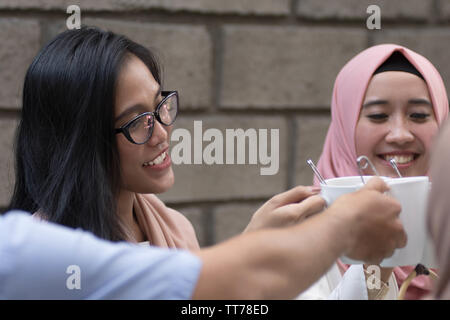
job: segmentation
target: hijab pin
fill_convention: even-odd
[[[311,168],[314,173],[321,183],[325,185],[327,184],[318,170],[314,163],[310,158],[309,160],[308,158],[307,163]]]
[[[365,184],[363,176],[363,170],[365,170],[369,164],[371,168],[374,173],[378,176],[380,175],[371,162],[368,157],[363,155],[357,158],[357,164],[361,179],[363,184]]]
[[[402,178],[402,176],[397,166],[395,159],[391,158],[389,161],[390,164],[394,169],[399,177]]]

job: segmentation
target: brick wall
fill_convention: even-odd
[[[12,141],[20,110],[21,87],[26,69],[41,46],[59,32],[66,28],[66,7],[72,4],[80,5],[83,24],[95,25],[123,34],[155,50],[164,66],[164,83],[166,88],[180,90],[183,112],[176,124],[176,128],[186,128],[192,132],[194,120],[203,120],[203,129],[216,128],[222,131],[238,128],[279,129],[279,170],[276,175],[262,176],[258,165],[175,165],[176,182],[173,189],[161,196],[169,205],[183,212],[193,223],[202,245],[209,245],[238,233],[244,229],[253,212],[272,195],[298,184],[311,184],[312,172],[305,164],[307,158],[318,159],[329,121],[329,105],[334,79],[341,67],[354,55],[370,45],[387,42],[394,42],[405,45],[429,58],[440,70],[446,82],[450,81],[450,66],[447,62],[450,45],[450,1],[438,0],[158,0],[102,0],[98,1],[44,0],[0,0],[0,209],[7,205],[13,186]],[[366,29],[367,8],[372,3],[381,7],[381,30]]]

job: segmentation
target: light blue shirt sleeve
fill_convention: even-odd
[[[15,211],[0,217],[0,299],[191,299],[201,270],[201,260],[187,251],[152,247],[142,247],[124,242],[113,243],[96,238],[90,233],[79,230],[74,230],[50,223],[37,221],[26,213]]]

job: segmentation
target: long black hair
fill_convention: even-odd
[[[68,30],[58,35],[43,48],[34,59],[26,74],[24,83],[22,112],[15,143],[15,166],[16,178],[14,190],[9,209],[21,209],[30,212],[39,211],[47,220],[75,228],[81,228],[92,232],[102,238],[115,241],[125,240],[125,231],[121,225],[116,213],[116,199],[120,184],[120,165],[114,131],[114,102],[116,82],[121,68],[130,53],[136,56],[144,62],[158,83],[161,83],[159,66],[154,56],[149,50],[125,37],[93,27],[83,27],[78,30]]]

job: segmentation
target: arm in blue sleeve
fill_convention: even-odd
[[[11,212],[0,218],[0,299],[191,299],[201,270],[201,262],[199,258],[183,250],[140,247],[129,243],[113,243],[96,238],[90,233],[79,230],[74,230],[46,222],[38,222],[27,214],[19,212]]]

